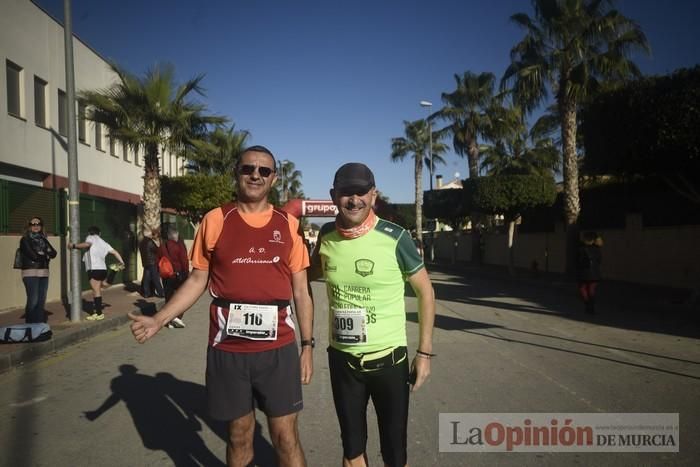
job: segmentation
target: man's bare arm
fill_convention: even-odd
[[[426,269],[424,268],[408,278],[408,280],[417,296],[418,304],[419,330],[419,341],[418,350],[425,354],[418,354],[414,360],[413,365],[416,370],[416,381],[411,390],[417,390],[426,380],[430,374],[431,367],[429,356],[423,355],[432,353],[432,339],[435,316],[435,302],[434,291]]]
[[[313,325],[314,313],[313,302],[309,290],[306,269],[292,274],[292,283],[295,308],[300,329],[300,333],[301,339],[311,339],[313,336]],[[301,357],[301,375],[303,384],[308,384],[311,380],[313,372],[312,349],[310,346],[303,346]]]

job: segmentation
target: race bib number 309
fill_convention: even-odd
[[[364,308],[344,309],[339,309],[333,308],[333,321],[332,338],[336,343],[353,345],[354,344],[363,344],[367,342],[366,319],[366,311]]]
[[[277,340],[278,313],[278,307],[273,305],[264,305],[232,303],[230,306],[226,327],[226,331],[227,335],[255,340]]]

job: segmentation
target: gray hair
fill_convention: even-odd
[[[179,232],[175,226],[169,226],[167,231],[167,235],[168,239],[174,240],[177,241],[179,236]]]

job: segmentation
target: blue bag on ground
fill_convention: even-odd
[[[19,324],[2,327],[0,327],[0,343],[11,343],[34,342],[39,342],[49,340],[52,336],[52,332],[50,326],[46,323],[28,323],[26,324]]]

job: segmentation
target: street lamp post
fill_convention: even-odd
[[[430,161],[429,169],[430,179],[429,184],[431,192],[433,189],[433,165],[432,142],[432,134],[431,123],[429,119],[427,119],[429,136],[429,163]],[[432,103],[428,101],[422,100],[420,102],[420,106],[428,108],[429,114],[432,107]]]
[[[426,119],[428,124],[429,142],[429,172],[430,178],[429,185],[431,192],[433,189],[433,164],[432,141],[432,129],[430,119]],[[427,254],[429,260],[433,262],[434,256],[434,240],[433,233],[431,230],[430,235],[430,242]],[[428,113],[429,115],[432,107],[432,103],[430,101],[422,100],[420,102],[420,106],[428,109]]]
[[[71,4],[71,0],[64,0],[64,39],[65,73],[67,103],[67,126],[68,134],[67,138],[68,148],[67,152],[69,188],[69,213],[70,241],[74,244],[80,242],[80,214],[79,203],[80,195],[78,171],[77,143],[75,101],[75,85]],[[81,318],[82,304],[80,280],[81,268],[79,253],[77,249],[71,249],[69,262],[70,266],[70,322],[79,322]]]

